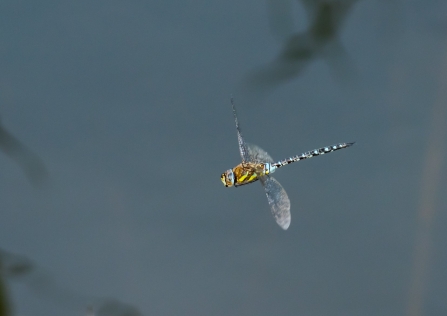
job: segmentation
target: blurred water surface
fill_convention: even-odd
[[[20,254],[39,269],[21,271],[42,271],[54,290],[45,292],[48,283],[28,283],[0,274],[0,312],[5,315],[169,315],[446,315],[447,282],[447,234],[443,224],[447,221],[446,174],[446,67],[447,39],[445,15],[447,5],[442,1],[309,1],[222,1],[218,2],[150,1],[53,1],[7,0],[0,2],[0,211],[0,240],[4,253]],[[225,189],[219,179],[220,173],[240,162],[229,95],[234,94],[244,138],[268,151],[276,160],[336,142],[358,141],[352,149],[291,165],[275,174],[291,198],[292,225],[284,233],[272,218],[262,189],[257,183],[237,189]],[[4,138],[7,134],[19,150],[7,155]],[[61,289],[70,289],[67,301],[58,299]],[[90,298],[108,298],[103,305],[92,304]],[[46,178],[46,186],[36,186],[34,180]]]

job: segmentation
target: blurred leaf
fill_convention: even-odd
[[[28,275],[33,271],[33,265],[30,260],[22,256],[16,255],[5,251],[0,249],[0,274],[6,278],[11,277],[20,277]]]
[[[11,309],[10,304],[8,300],[6,285],[3,280],[2,276],[0,274],[0,316],[7,316],[11,315]],[[1,260],[0,262],[0,267],[1,265]]]

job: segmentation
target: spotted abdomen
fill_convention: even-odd
[[[271,164],[275,168],[279,168],[285,165],[302,160],[314,157],[342,149],[352,146],[355,143],[353,142],[349,143],[341,143],[330,146],[328,146],[317,149],[303,153],[304,154],[294,156]]]

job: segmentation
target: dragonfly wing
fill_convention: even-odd
[[[247,143],[246,144],[246,148],[247,148],[250,161],[257,162],[265,163],[265,162],[269,163],[273,163],[274,162],[271,156],[264,150],[258,146],[253,144]]]
[[[243,138],[239,125],[235,106],[233,100],[233,98],[231,98],[231,102],[233,110],[234,119],[235,121],[238,138],[239,149],[241,157],[243,162],[247,162],[251,160],[248,153],[247,146]]]
[[[261,183],[264,187],[265,191],[272,214],[278,224],[282,229],[287,230],[289,226],[291,221],[290,206],[290,201],[286,192],[279,182],[271,176],[265,176],[260,178]]]

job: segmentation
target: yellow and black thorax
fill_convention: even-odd
[[[265,163],[244,162],[238,165],[232,169],[234,176],[234,186],[238,186],[254,182],[258,180],[262,176],[268,174],[268,170]]]

